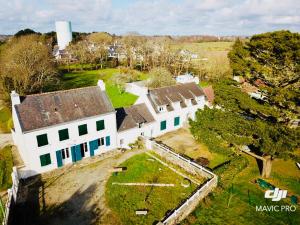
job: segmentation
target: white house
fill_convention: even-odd
[[[205,95],[200,87],[196,83],[192,82],[191,83],[177,84],[172,86],[160,88],[149,90],[147,94],[140,95],[136,102],[136,104],[144,103],[153,116],[156,122],[155,123],[151,132],[151,137],[155,137],[174,130],[178,129],[184,125],[190,118],[193,119],[195,118],[195,114],[198,109],[203,109],[206,103]]]
[[[21,156],[26,166],[26,170],[29,170],[31,175],[51,170],[73,162],[79,161],[83,158],[99,154],[117,148],[116,112],[105,92],[103,83],[100,82],[98,86],[32,95],[28,95],[22,100],[16,92],[11,93],[14,128],[12,132],[14,143],[18,148]]]
[[[193,74],[187,73],[186,74],[180,75],[176,77],[176,82],[179,83],[187,83],[196,82],[194,83],[199,84],[199,78],[192,75]]]
[[[176,130],[184,125],[189,118],[194,119],[196,111],[203,108],[207,100],[201,88],[194,82],[181,84],[150,90],[143,88],[141,84],[131,86],[128,90],[139,96],[135,104],[129,107],[114,109],[105,91],[105,83],[100,79],[97,86],[31,95],[20,97],[15,91],[11,93],[14,128],[12,132],[14,142],[17,147],[24,162],[29,176],[49,171],[67,164],[79,161],[84,158],[100,154],[118,148],[128,148],[129,144],[135,142],[139,136],[156,137],[170,131]]]

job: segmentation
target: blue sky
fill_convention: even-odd
[[[263,32],[282,29],[288,29],[295,32],[300,32],[300,4],[299,0],[151,0],[51,0],[0,0],[0,34],[13,34],[21,29],[30,28],[40,32],[47,32],[55,29],[54,24],[55,20],[70,20],[74,31],[83,31],[87,32],[96,31],[106,31],[111,33],[120,34],[135,31],[142,34],[151,35],[155,34],[160,35],[164,34],[175,35],[207,34],[216,35],[250,35]]]

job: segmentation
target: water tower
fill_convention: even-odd
[[[72,41],[72,33],[71,22],[69,21],[56,21],[55,25],[56,27],[57,41],[59,48],[59,50],[61,50],[65,49],[68,44]]]

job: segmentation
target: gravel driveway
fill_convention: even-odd
[[[105,158],[101,157],[91,158],[56,171],[49,174],[29,179],[24,182],[21,194],[21,199],[14,212],[14,219],[13,224],[24,225],[46,224],[53,225],[72,225],[76,224],[80,225],[95,224],[112,224],[116,225],[119,223],[114,220],[110,211],[105,205],[105,186],[108,179],[111,174],[110,169],[118,165],[134,155],[145,152],[147,150],[133,150],[123,153],[116,151],[110,156]]]

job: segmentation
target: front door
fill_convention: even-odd
[[[94,156],[95,155],[94,151],[98,148],[98,140],[99,139],[95,140],[89,142],[90,152],[90,156]]]
[[[81,148],[80,145],[75,145],[77,146],[72,146],[71,149],[72,162],[80,161],[82,158],[81,152]]]
[[[63,165],[62,155],[62,151],[61,150],[57,150],[59,151],[56,151],[57,167],[62,167]]]

